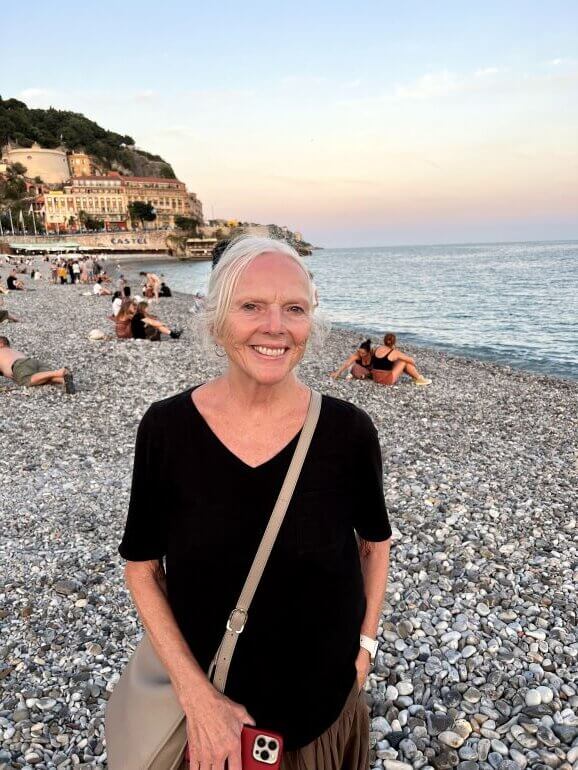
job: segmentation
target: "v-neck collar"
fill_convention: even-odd
[[[293,438],[274,455],[257,466],[253,466],[247,463],[232,451],[215,433],[199,410],[192,397],[193,391],[201,385],[197,385],[186,391],[188,401],[209,437],[229,456],[244,469],[248,471],[258,471],[272,464],[283,456],[290,448],[296,444],[298,440],[303,428],[300,428]]]

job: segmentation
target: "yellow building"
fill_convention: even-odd
[[[187,217],[191,216],[190,200],[184,183],[174,179],[151,177],[121,177],[123,190],[129,205],[133,202],[143,202],[153,204],[157,217],[155,222],[156,226],[173,228],[175,216],[182,216]]]
[[[74,179],[72,184],[64,187],[63,191],[51,191],[44,194],[44,214],[47,231],[61,230],[80,229],[82,220],[86,217],[95,220],[102,220],[106,229],[126,229],[128,214],[126,198],[118,182],[111,180],[100,185],[94,183],[90,186],[83,184],[76,184]]]
[[[81,152],[73,152],[68,155],[68,163],[71,177],[92,176],[95,172],[95,165],[88,154]]]
[[[122,176],[115,171],[105,176],[86,175],[72,178],[62,191],[51,191],[43,196],[47,230],[65,229],[78,229],[83,211],[90,219],[103,220],[105,227],[124,228],[130,225],[130,203],[137,202],[150,203],[154,208],[158,218],[148,226],[173,228],[176,216],[190,217],[194,212],[202,218],[202,205],[198,198],[194,211],[191,204],[191,194],[187,193],[185,184],[175,179],[148,177],[134,177]]]

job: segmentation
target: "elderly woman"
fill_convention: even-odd
[[[125,578],[151,643],[167,671],[186,717],[190,770],[241,770],[240,736],[244,723],[280,733],[284,739],[283,770],[366,770],[368,766],[368,710],[362,692],[377,646],[376,637],[387,577],[391,531],[384,502],[380,448],[376,430],[366,413],[346,402],[323,395],[319,419],[302,471],[233,656],[224,695],[212,685],[207,673],[274,506],[307,413],[311,392],[295,372],[315,327],[315,289],[303,261],[286,242],[248,236],[229,245],[211,276],[206,304],[207,327],[219,354],[227,360],[224,374],[150,406],[138,430],[130,505],[120,553],[126,560]]]

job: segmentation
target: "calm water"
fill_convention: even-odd
[[[375,339],[385,331],[395,331],[400,348],[406,342],[438,349],[459,355],[493,361],[536,372],[578,379],[578,242],[556,242],[337,249],[319,251],[307,259],[319,290],[321,306],[336,325],[375,332]],[[205,291],[211,263],[158,263],[154,266],[174,289],[187,292]]]

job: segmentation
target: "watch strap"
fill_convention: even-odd
[[[378,647],[378,640],[370,637],[366,635],[360,634],[360,646],[365,649],[370,653],[370,657],[372,662],[374,661],[377,651]]]

